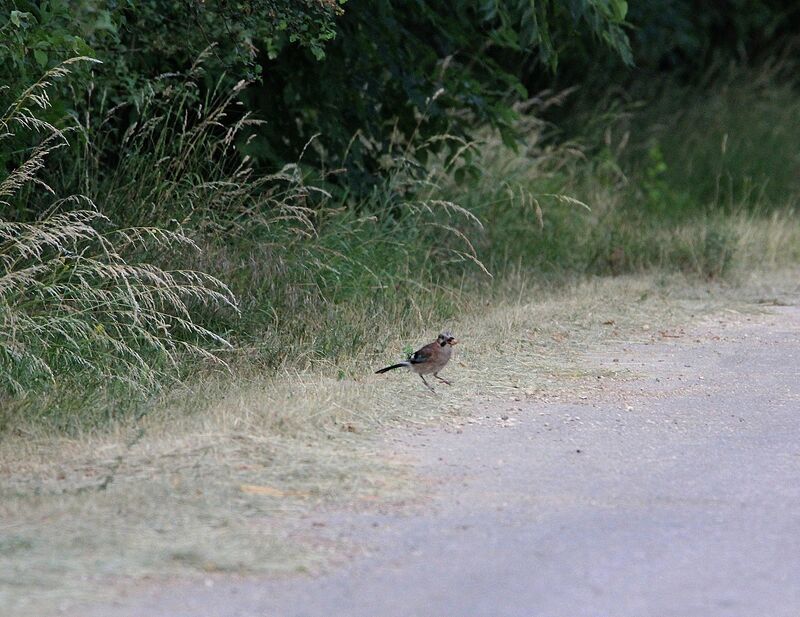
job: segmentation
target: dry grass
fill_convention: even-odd
[[[756,219],[753,215],[741,214],[733,217],[731,223],[736,240],[736,250],[739,260],[738,275],[743,276],[754,269],[775,269],[800,262],[800,217],[795,203],[791,209],[773,211],[770,215]]]
[[[463,421],[481,402],[517,398],[541,400],[555,396],[567,398],[589,391],[596,378],[587,358],[612,341],[618,345],[730,305],[758,311],[756,300],[798,291],[796,272],[742,277],[739,285],[700,284],[648,276],[587,280],[553,291],[511,277],[502,287],[502,301],[481,301],[464,307],[463,317],[449,324],[462,341],[453,364],[444,371],[455,383],[431,395],[414,376],[401,372],[376,377],[371,370],[400,355],[403,344],[423,341],[396,341],[389,349],[369,349],[328,369],[265,378],[255,374],[234,382],[221,378],[201,381],[166,398],[157,409],[137,423],[121,424],[108,433],[58,440],[44,434],[8,439],[0,444],[0,573],[0,601],[17,615],[41,614],[42,607],[99,597],[110,581],[151,576],[192,576],[216,572],[281,572],[313,567],[330,556],[309,550],[292,533],[292,522],[312,509],[376,499],[401,501],[414,495],[413,478],[405,462],[387,458],[381,438],[390,427]]]
[[[188,269],[165,270],[140,256],[147,251],[166,252],[200,248],[181,231],[152,227],[115,228],[90,199],[82,194],[59,198],[41,176],[47,159],[56,150],[69,144],[65,133],[37,116],[50,106],[49,92],[55,81],[68,77],[75,63],[92,61],[87,58],[74,58],[50,70],[12,102],[0,116],[0,146],[5,148],[16,140],[34,139],[35,146],[21,152],[21,160],[0,182],[0,390],[0,426],[12,405],[24,412],[28,395],[45,392],[53,385],[84,388],[91,382],[105,391],[121,385],[127,395],[147,395],[168,376],[178,374],[180,363],[194,357],[225,364],[212,349],[231,347],[224,338],[193,320],[195,306],[236,308],[233,295],[225,284],[211,275]],[[28,201],[35,192],[53,196],[39,217],[12,221],[9,217],[36,209]]]

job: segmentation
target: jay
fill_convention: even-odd
[[[452,351],[452,346],[458,342],[448,331],[439,335],[436,341],[424,346],[409,356],[405,361],[377,370],[375,374],[381,374],[397,368],[406,367],[411,371],[419,375],[428,389],[435,392],[425,379],[423,375],[432,374],[437,379],[451,386],[450,382],[438,376],[438,372],[443,369],[450,359]]]

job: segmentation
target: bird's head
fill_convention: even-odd
[[[438,336],[437,340],[438,344],[442,347],[449,345],[451,346],[457,344],[458,341],[455,339],[449,331],[445,331]]]

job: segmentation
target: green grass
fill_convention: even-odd
[[[69,145],[67,133],[38,118],[37,114],[50,106],[48,91],[55,81],[68,77],[73,64],[87,59],[77,58],[49,71],[9,105],[0,116],[0,145],[6,147],[31,135],[40,137],[0,182],[0,319],[0,431],[18,411],[33,420],[26,412],[30,406],[55,427],[67,428],[58,410],[80,392],[86,394],[77,403],[93,419],[111,417],[109,405],[135,398],[143,399],[168,378],[179,373],[182,362],[195,358],[224,365],[215,348],[231,347],[228,341],[193,319],[192,306],[224,307],[235,312],[235,299],[221,280],[194,269],[165,269],[146,259],[167,251],[198,250],[197,246],[184,232],[151,226],[119,227],[101,213],[93,200],[82,194],[57,195],[41,176],[49,157]],[[8,220],[9,213],[27,209],[32,195],[45,197],[38,202],[41,214],[30,221]],[[66,395],[52,399],[59,390]]]
[[[702,209],[731,212],[744,208],[754,211],[762,211],[784,206],[800,197],[800,155],[796,146],[800,137],[800,124],[796,121],[800,106],[796,83],[789,70],[773,75],[766,70],[735,72],[706,91],[698,92],[678,88],[657,93],[657,102],[643,113],[637,123],[648,136],[648,149],[664,161],[664,168],[654,182],[661,186],[667,205],[679,204],[688,211]]]
[[[799,104],[790,87],[765,75],[739,74],[704,91],[650,89],[652,99],[623,113],[585,105],[582,135],[565,142],[555,142],[548,127],[531,116],[524,119],[525,144],[515,154],[490,132],[475,144],[463,144],[480,176],[476,181],[460,169],[461,161],[428,156],[423,166],[411,147],[401,159],[386,162],[387,184],[356,204],[333,190],[327,179],[296,162],[270,175],[259,174],[237,149],[258,122],[235,112],[237,92],[212,91],[199,101],[201,69],[197,67],[185,76],[162,77],[129,115],[134,122],[122,136],[87,120],[71,150],[62,149],[50,183],[59,195],[78,191],[115,223],[149,229],[170,242],[128,242],[118,256],[119,264],[154,263],[165,272],[208,272],[208,290],[220,280],[237,300],[238,310],[188,294],[176,305],[192,326],[164,346],[146,344],[158,326],[124,338],[141,367],[174,367],[135,381],[146,385],[133,397],[110,385],[103,375],[73,366],[15,386],[0,418],[0,431],[40,424],[58,432],[102,429],[111,421],[138,416],[160,404],[164,384],[193,383],[211,370],[198,353],[173,356],[176,344],[212,353],[233,367],[230,377],[321,368],[349,372],[347,360],[365,349],[382,349],[398,336],[409,339],[453,320],[473,296],[491,298],[511,275],[556,285],[584,277],[651,272],[687,274],[702,280],[732,279],[750,269],[777,268],[800,261],[797,158]],[[109,325],[87,306],[86,340],[73,349],[77,358],[93,354],[90,334],[104,334]],[[33,212],[49,206],[36,191],[24,194]],[[215,336],[234,344],[230,351],[212,342]],[[49,343],[43,337],[40,356],[45,359]]]

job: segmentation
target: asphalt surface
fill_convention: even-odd
[[[360,547],[359,554],[323,576],[273,580],[218,580],[149,590],[81,613],[87,617],[333,617],[643,617],[797,617],[800,613],[800,307],[776,307],[768,317],[735,316],[655,339],[653,343],[621,346],[593,359],[597,368],[636,372],[632,382],[600,376],[594,388],[559,401],[515,401],[483,407],[464,431],[430,430],[394,443],[399,454],[419,459],[418,473],[430,483],[431,497],[413,510],[319,515],[332,539]]]

